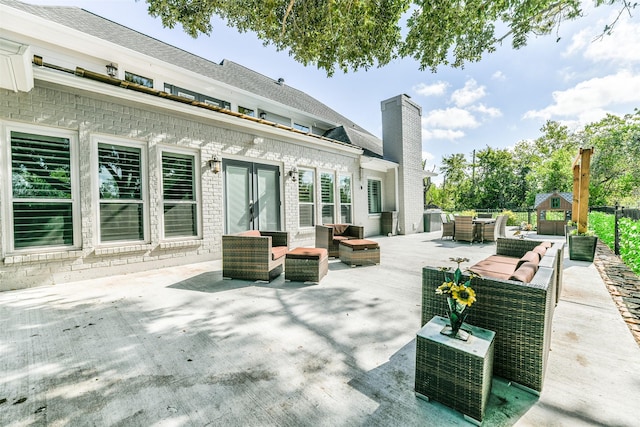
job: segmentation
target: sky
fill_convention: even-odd
[[[321,70],[295,62],[286,51],[278,51],[272,46],[266,46],[252,33],[240,33],[214,18],[212,35],[192,39],[178,26],[173,29],[164,29],[159,19],[149,17],[144,0],[22,0],[34,4],[79,7],[217,63],[227,59],[274,79],[284,78],[286,84],[305,92],[347,117],[378,137],[382,135],[380,102],[403,93],[422,107],[422,154],[426,170],[438,172],[443,157],[462,152],[470,161],[473,150],[511,148],[519,141],[533,139],[542,135],[540,129],[549,120],[558,121],[574,129],[599,120],[609,113],[620,115],[631,113],[640,105],[640,9],[631,17],[623,13],[611,35],[598,39],[606,24],[613,22],[618,14],[616,7],[591,8],[592,1],[584,4],[585,17],[562,23],[557,34],[530,38],[527,46],[515,51],[508,42],[478,62],[466,64],[462,70],[443,66],[434,73],[429,70],[420,71],[418,62],[408,58],[398,59],[383,67],[347,73],[337,72],[330,78]]]

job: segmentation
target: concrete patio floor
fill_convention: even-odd
[[[329,273],[319,285],[285,281],[283,276],[270,283],[222,279],[220,261],[79,282],[0,293],[0,426],[435,426],[468,425],[461,414],[437,402],[421,400],[414,395],[415,338],[420,326],[421,266],[450,266],[449,256],[470,257],[470,265],[495,252],[495,244],[465,244],[439,240],[440,232],[373,238],[381,244],[381,265],[352,268],[332,259]],[[483,426],[638,426],[637,409],[640,405],[640,349],[618,311],[593,264],[565,259],[563,295],[554,315],[550,358],[542,395],[536,397],[495,377]]]

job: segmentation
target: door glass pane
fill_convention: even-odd
[[[314,198],[314,171],[310,170],[300,170],[298,176],[299,213],[299,227],[311,227],[315,225],[315,217],[314,213],[315,209]]]
[[[334,218],[334,178],[333,174],[327,173],[321,173],[320,178],[321,182],[322,222],[324,224],[331,224],[335,223]]]
[[[341,223],[352,223],[351,204],[351,177],[349,176],[343,175],[339,177],[340,206],[340,219]]]
[[[258,166],[257,173],[257,205],[258,229],[268,231],[275,231],[279,230],[279,216],[280,206],[278,194],[279,183],[278,182],[278,171],[274,168],[264,169]]]
[[[251,228],[250,221],[249,174],[248,166],[226,165],[225,171],[226,222],[226,233],[235,233],[245,231]]]

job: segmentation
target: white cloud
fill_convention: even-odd
[[[422,128],[422,139],[425,140],[439,139],[440,140],[453,140],[462,138],[466,135],[463,131],[450,129],[426,129]]]
[[[453,92],[451,96],[451,101],[458,107],[463,107],[474,103],[486,95],[485,88],[484,86],[478,86],[477,82],[473,79],[466,80],[466,82],[464,87]]]
[[[434,128],[446,128],[450,129],[463,128],[477,128],[480,124],[470,112],[464,109],[453,107],[455,108],[440,109],[432,110],[426,113],[422,120],[423,127]]]
[[[485,105],[481,103],[477,104],[470,107],[468,108],[472,111],[474,111],[490,117],[491,118],[501,117],[502,116],[502,112],[498,108],[492,107],[488,107]]]
[[[439,81],[428,85],[424,83],[420,83],[412,88],[414,92],[420,95],[425,96],[440,96],[446,93],[448,86],[449,88],[449,83],[443,81]]]
[[[598,22],[592,27],[586,28],[575,34],[572,38],[572,42],[564,53],[565,56],[582,53],[583,57],[594,62],[613,62],[627,64],[640,62],[640,50],[638,47],[638,40],[640,40],[640,24],[634,23],[629,20],[629,17],[623,14],[615,25],[611,34],[600,37],[606,25],[614,22],[616,18],[617,11],[605,19]]]
[[[422,151],[422,160],[425,160],[427,164],[428,164],[434,160],[435,159],[435,155],[434,155],[430,152],[426,151]]]
[[[541,118],[545,120],[554,119],[560,117],[575,120],[582,118],[591,117],[600,110],[604,111],[605,107],[612,106],[617,104],[640,103],[640,75],[624,70],[615,74],[583,81],[573,87],[563,91],[556,91],[552,93],[554,103],[540,110],[529,110],[524,114],[524,118],[529,119]]]
[[[490,77],[494,80],[503,81],[507,79],[506,75],[501,71],[500,70],[495,72],[494,72],[492,76]]]

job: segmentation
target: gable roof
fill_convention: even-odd
[[[73,29],[196,73],[270,100],[293,108],[354,131],[363,136],[357,140],[366,142],[366,146],[361,146],[349,136],[343,141],[366,149],[380,156],[382,155],[382,142],[379,138],[308,94],[285,84],[280,84],[275,80],[227,59],[218,64],[208,60],[80,8],[65,6],[44,6],[28,4],[13,0],[0,0],[1,3],[39,17]]]
[[[572,203],[573,201],[573,193],[567,192],[555,192],[551,193],[540,193],[536,194],[534,205],[534,208],[536,208],[542,203],[552,196],[557,195],[561,197],[567,201],[567,202]]]

